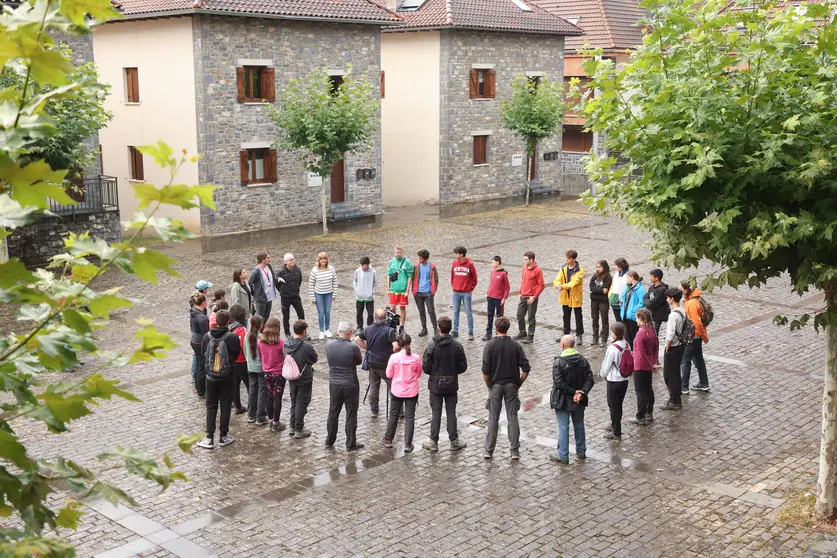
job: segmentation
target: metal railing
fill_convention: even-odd
[[[110,210],[119,210],[117,178],[109,176],[97,176],[84,179],[83,184],[67,188],[68,195],[77,200],[77,204],[61,204],[51,199],[49,200],[51,212],[57,215],[73,215],[98,213]]]

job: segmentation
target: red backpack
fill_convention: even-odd
[[[619,364],[619,371],[622,377],[629,378],[634,372],[634,360],[632,352],[629,345],[624,349],[615,343],[612,345],[619,350],[621,356]]]

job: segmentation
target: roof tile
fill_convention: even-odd
[[[533,0],[541,7],[566,19],[579,18],[577,24],[584,32],[584,36],[568,38],[565,45],[566,51],[576,51],[588,43],[590,47],[608,49],[623,49],[638,46],[642,41],[642,28],[637,25],[638,20],[645,17],[645,11],[638,6],[638,0]]]
[[[223,13],[243,13],[295,18],[304,18],[389,23],[401,21],[398,16],[372,0],[205,0],[200,10]],[[193,4],[194,0],[119,0],[123,15],[136,17],[148,14],[163,14],[167,12],[180,12],[194,9],[198,6]]]

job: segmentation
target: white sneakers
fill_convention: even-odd
[[[325,334],[327,338],[332,338],[332,332],[331,334],[330,330],[326,330]]]
[[[325,332],[321,331],[320,331],[318,336],[319,340],[324,340],[325,338]]]

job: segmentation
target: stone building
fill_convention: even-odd
[[[523,195],[526,183],[525,147],[523,141],[501,126],[500,101],[511,96],[511,81],[517,74],[563,81],[564,38],[582,34],[578,27],[526,0],[390,0],[389,5],[405,23],[384,29],[382,40],[382,79],[385,84],[382,107],[383,165],[383,200],[385,205],[406,205],[426,202],[443,204]],[[560,151],[561,135],[539,144],[531,174],[542,192],[561,189],[561,164],[550,155]]]
[[[123,213],[131,214],[134,204],[132,182],[167,183],[168,177],[134,148],[161,139],[178,149],[202,155],[200,161],[182,166],[177,182],[215,184],[216,211],[205,208],[188,211],[168,207],[164,216],[180,219],[189,229],[210,236],[311,223],[321,220],[318,177],[309,177],[294,154],[275,150],[279,132],[267,113],[290,80],[307,75],[314,67],[326,69],[337,83],[351,64],[353,73],[365,75],[375,86],[374,96],[379,96],[381,27],[398,23],[399,16],[369,0],[333,0],[326,2],[232,0],[121,0],[119,6],[126,19],[98,26],[94,32],[94,52],[102,80],[113,87],[108,109],[114,111],[114,121],[101,134],[104,170],[120,178]],[[331,220],[378,214],[381,209],[381,135],[367,153],[348,153],[332,174],[328,215]]]

